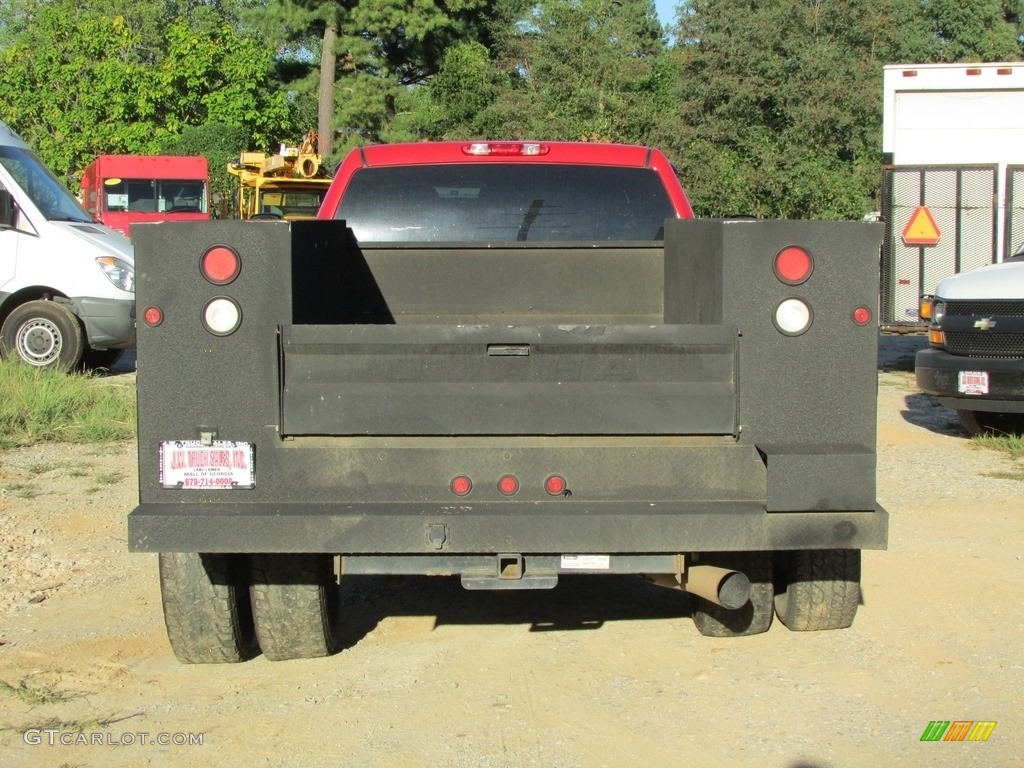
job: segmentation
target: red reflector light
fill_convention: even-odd
[[[236,278],[240,270],[240,260],[237,253],[232,249],[226,246],[214,246],[205,252],[201,260],[201,270],[204,277],[210,282],[216,285],[226,285]]]
[[[498,482],[498,489],[500,493],[506,496],[514,495],[518,490],[519,486],[519,482],[515,476],[509,475],[505,475],[500,478]]]
[[[472,483],[469,477],[464,475],[460,475],[451,480],[450,487],[452,493],[458,496],[467,496],[472,489]]]
[[[552,475],[545,480],[545,489],[548,494],[555,496],[562,495],[566,489],[566,482],[564,478],[558,475]]]
[[[813,270],[813,259],[808,251],[798,246],[787,246],[778,252],[775,257],[773,266],[776,277],[781,281],[789,285],[798,285],[806,281],[810,276]]]
[[[860,306],[854,310],[852,315],[854,323],[860,326],[865,326],[871,321],[872,313],[868,307],[864,306]]]
[[[163,314],[162,310],[156,307],[148,307],[143,313],[143,322],[147,325],[153,327],[160,325],[163,320]]]
[[[967,68],[966,71],[966,75],[971,76],[979,76],[982,74],[982,70],[979,68]]]
[[[547,154],[550,150],[549,146],[533,142],[478,142],[462,146],[462,152],[467,155],[484,156],[537,156]]]

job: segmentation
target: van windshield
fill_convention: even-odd
[[[71,194],[38,158],[32,151],[18,147],[0,146],[0,165],[5,169],[44,216],[49,220],[92,222],[91,217]]]
[[[354,173],[334,218],[344,219],[360,242],[467,241],[662,241],[664,219],[676,217],[667,193],[655,171],[639,168],[551,164],[475,163],[367,168]]]

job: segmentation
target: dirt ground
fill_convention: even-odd
[[[627,577],[567,577],[551,593],[470,593],[449,579],[347,579],[343,585],[345,649],[329,659],[272,663],[261,657],[239,665],[182,666],[165,642],[154,555],[127,552],[125,519],[136,500],[134,444],[103,447],[46,446],[0,453],[0,766],[246,766],[477,767],[704,766],[806,768],[861,766],[1013,766],[1024,762],[1024,469],[999,453],[970,446],[951,412],[916,392],[905,360],[912,345],[892,347],[879,375],[879,499],[890,512],[890,550],[863,553],[863,604],[851,630],[794,634],[777,622],[761,636],[726,640],[701,637],[693,626],[686,597]],[[926,727],[934,721],[996,721],[988,741],[921,742]]]

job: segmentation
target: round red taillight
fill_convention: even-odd
[[[872,320],[872,312],[867,306],[859,306],[853,311],[852,316],[853,321],[859,326],[865,326]]]
[[[806,281],[813,271],[813,260],[809,252],[800,246],[787,246],[776,254],[773,265],[774,271],[777,278],[788,285],[799,285]]]
[[[498,489],[501,494],[508,496],[514,495],[518,491],[519,485],[519,481],[514,475],[505,475],[500,478],[498,482]]]
[[[143,313],[143,322],[147,325],[153,327],[160,325],[163,321],[164,317],[161,309],[157,307],[148,307]]]
[[[230,283],[238,276],[240,269],[240,260],[238,254],[232,249],[226,246],[214,246],[205,252],[201,260],[201,270],[204,277],[210,282],[216,285],[224,285]]]
[[[554,496],[562,495],[565,491],[567,486],[565,479],[558,475],[552,475],[545,480],[545,489],[548,494]]]
[[[452,493],[458,496],[465,496],[469,494],[472,489],[472,483],[469,477],[464,475],[460,475],[452,479],[450,483],[450,489]]]

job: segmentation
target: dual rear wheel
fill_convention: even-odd
[[[331,556],[316,554],[265,554],[248,556],[232,554],[160,553],[159,558],[161,592],[167,634],[176,657],[184,663],[241,662],[261,652],[271,661],[328,656],[338,648],[338,597]]]

